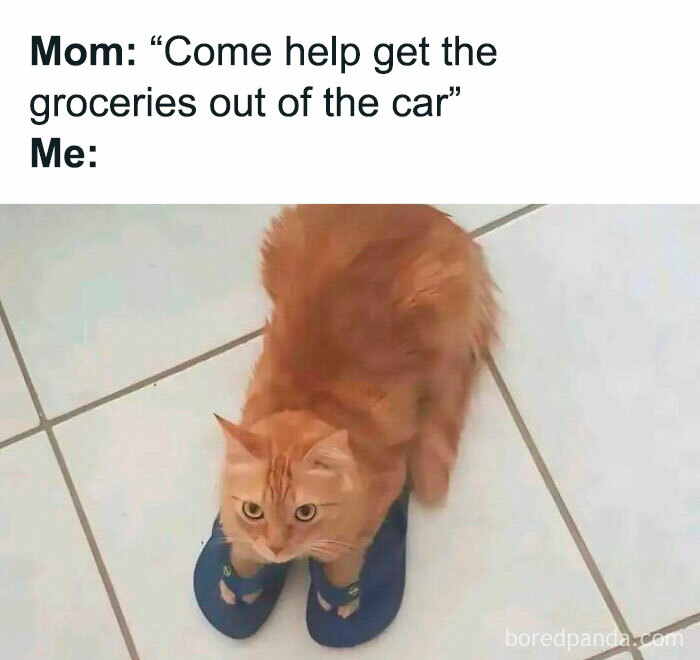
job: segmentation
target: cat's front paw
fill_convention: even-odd
[[[337,615],[344,619],[350,616],[359,609],[360,599],[356,598],[348,603],[337,608]],[[320,592],[317,592],[317,598],[319,603],[324,610],[325,611],[330,611],[333,607],[321,596]]]
[[[220,580],[219,586],[220,592],[221,597],[224,602],[230,605],[236,605],[236,599],[235,595],[226,585],[223,580]]]
[[[260,595],[262,593],[262,589],[252,593],[246,594],[242,596],[242,600],[246,603],[249,604],[253,603]]]
[[[347,618],[359,609],[360,600],[361,599],[357,598],[342,606],[338,607],[337,614],[342,618]]]
[[[219,584],[220,594],[223,601],[230,605],[235,605],[237,601],[235,595],[226,585],[222,579]],[[242,599],[245,603],[250,604],[254,602],[259,597],[262,592],[262,588],[256,592],[243,595]]]
[[[319,603],[324,610],[325,611],[330,611],[333,607],[321,596],[320,592],[317,592],[317,598]]]

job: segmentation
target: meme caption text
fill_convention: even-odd
[[[243,91],[224,91],[201,98],[192,93],[154,93],[151,85],[140,91],[111,94],[54,93],[43,90],[32,95],[29,104],[31,124],[45,127],[52,119],[88,117],[110,119],[176,118],[189,119],[201,116],[241,119],[274,115],[284,118],[302,118],[317,115],[329,118],[353,117],[372,118],[385,111],[398,118],[437,118],[449,111],[461,93],[463,72],[470,67],[490,67],[497,63],[497,48],[492,42],[470,43],[457,35],[445,36],[433,44],[424,36],[413,41],[376,43],[368,54],[355,43],[333,37],[308,44],[287,35],[277,49],[263,42],[207,43],[194,40],[183,34],[171,35],[152,35],[143,47],[156,51],[167,65],[191,72],[201,68],[227,70],[244,67],[263,69],[274,61],[296,68],[332,68],[339,76],[338,84],[320,89],[307,85],[270,96],[263,86]],[[137,67],[136,44],[70,42],[57,35],[33,35],[31,39],[31,65],[37,67]],[[401,92],[382,99],[374,90],[355,95],[343,90],[342,83],[360,67],[369,67],[377,77],[386,77],[398,70],[428,67],[445,67],[455,72],[455,84],[438,91]],[[97,166],[97,144],[69,144],[59,136],[31,138],[31,164],[33,168]]]

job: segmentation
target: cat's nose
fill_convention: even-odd
[[[274,545],[268,544],[268,547],[273,554],[277,555],[280,553],[284,546],[282,545]]]

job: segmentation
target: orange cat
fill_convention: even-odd
[[[477,244],[446,215],[429,206],[310,206],[285,209],[273,222],[262,247],[264,284],[275,306],[264,331],[264,347],[252,378],[239,426],[219,417],[227,438],[227,452],[222,481],[221,516],[224,532],[233,543],[232,562],[241,575],[250,575],[262,562],[280,562],[307,555],[324,562],[328,579],[339,587],[355,581],[361,568],[363,554],[390,506],[404,488],[408,472],[417,497],[432,504],[445,497],[469,394],[484,350],[493,336],[495,308],[491,282]]]

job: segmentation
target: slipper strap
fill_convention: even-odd
[[[254,593],[269,585],[275,574],[279,572],[279,567],[283,569],[282,565],[266,565],[261,567],[253,576],[247,577],[243,577],[238,574],[230,562],[226,559],[222,564],[221,575],[221,579],[229,590],[233,592],[237,599],[248,594]]]
[[[311,559],[309,561],[311,579],[313,586],[325,601],[336,608],[347,604],[360,596],[360,586],[359,581],[343,587],[338,587],[331,584],[326,577],[325,572],[321,563]]]

